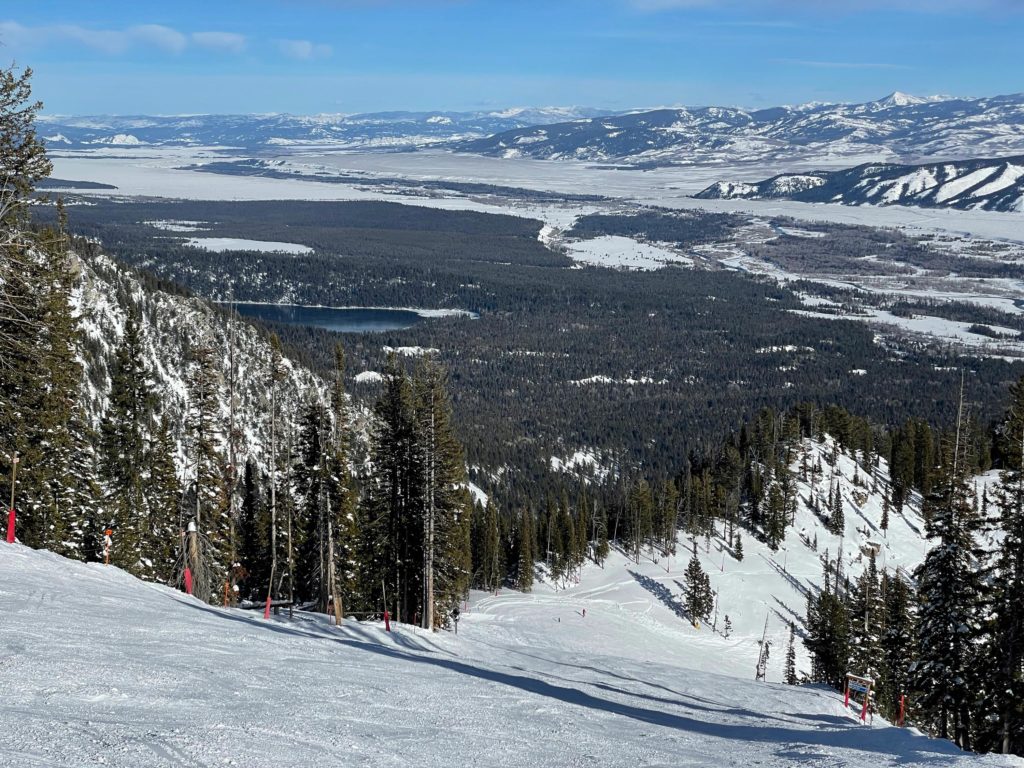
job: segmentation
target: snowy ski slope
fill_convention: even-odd
[[[821,578],[816,553],[799,537],[818,535],[819,551],[832,545],[811,512],[801,508],[784,550],[773,554],[744,536],[745,559],[737,564],[727,553],[724,572],[714,540],[703,558],[735,629],[728,640],[678,616],[679,586],[688,555],[637,564],[614,552],[603,569],[592,565],[566,590],[539,582],[532,593],[474,594],[455,635],[400,626],[389,636],[378,623],[346,621],[340,630],[306,613],[264,622],[258,612],[212,608],[169,588],[140,582],[115,568],[71,562],[53,554],[0,544],[0,766],[392,766],[749,766],[1024,765],[1022,760],[961,755],[952,745],[877,721],[861,726],[831,690],[780,685],[789,610],[803,614],[800,586]],[[894,517],[884,554],[888,565],[913,563],[922,551],[914,513]],[[846,552],[854,553],[858,525],[871,533],[876,510],[870,498],[859,508],[848,500]],[[767,611],[774,648],[767,683],[753,682],[757,645]],[[836,472],[852,478],[853,461],[841,456]],[[843,556],[849,567],[858,567],[854,554]]]

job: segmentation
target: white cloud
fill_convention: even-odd
[[[238,54],[245,50],[247,42],[245,36],[230,32],[208,31],[206,32],[196,32],[191,35],[192,42],[201,47],[220,52]]]
[[[772,59],[776,63],[821,69],[868,69],[899,70],[912,69],[908,66],[882,62],[853,62],[795,59]]]
[[[14,49],[40,47],[57,44],[76,43],[108,55],[121,54],[136,46],[154,47],[169,53],[180,53],[188,46],[187,38],[180,32],[167,26],[152,24],[134,26],[118,30],[110,29],[98,29],[72,24],[25,26],[13,21],[0,22],[0,41]]]
[[[329,57],[333,52],[331,46],[306,40],[282,39],[276,41],[279,51],[286,56],[296,59],[303,60],[309,60]]]
[[[124,32],[133,43],[156,46],[162,50],[173,53],[179,53],[185,49],[188,43],[185,35],[174,29],[161,25],[150,24],[131,27]]]

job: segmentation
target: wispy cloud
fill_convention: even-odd
[[[283,55],[299,60],[308,60],[327,58],[333,53],[332,47],[326,44],[312,42],[308,40],[290,39],[281,39],[276,41],[278,49]]]
[[[774,63],[820,69],[883,70],[903,70],[914,69],[910,66],[883,62],[860,62],[788,59],[783,58],[770,60]]]
[[[237,33],[217,31],[195,32],[190,37],[194,44],[200,47],[215,51],[233,54],[239,54],[245,50],[247,43],[246,37]]]
[[[120,54],[139,46],[154,48],[170,53],[179,53],[187,47],[189,41],[184,34],[170,27],[154,24],[138,25],[120,29],[99,29],[73,24],[26,26],[13,21],[0,22],[0,41],[13,48],[26,48],[57,44],[75,43],[108,55]]]

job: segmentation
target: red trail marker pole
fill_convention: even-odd
[[[184,574],[186,592],[189,596],[193,594],[193,578],[191,570],[187,565]]]
[[[268,595],[266,600],[264,614],[264,619],[270,619],[271,603],[271,597]]]
[[[15,500],[16,472],[18,463],[20,459],[16,451],[12,457],[11,497],[9,510],[6,540],[9,545],[15,543],[16,518]]]
[[[900,705],[899,718],[898,723],[900,727],[903,727],[905,720],[905,695],[901,694],[900,699]]]

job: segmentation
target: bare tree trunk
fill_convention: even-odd
[[[343,616],[343,607],[341,603],[341,597],[338,590],[333,541],[333,528],[331,520],[328,519],[327,527],[328,537],[328,588],[331,595],[336,625],[340,626]]]
[[[292,529],[293,503],[288,503],[287,528],[287,553],[288,569],[289,591],[289,618],[293,618],[294,598],[294,566]],[[288,451],[289,468],[293,466],[293,448],[294,430],[289,430]]]
[[[276,406],[277,394],[276,370],[272,370],[271,375],[271,428],[270,451],[270,505],[271,523],[270,530],[271,566],[267,597],[268,604],[272,600],[274,579],[276,575],[277,565],[277,547],[276,543],[277,535],[276,479],[277,467],[277,444],[276,440],[277,412]],[[277,367],[272,362],[272,367]]]

